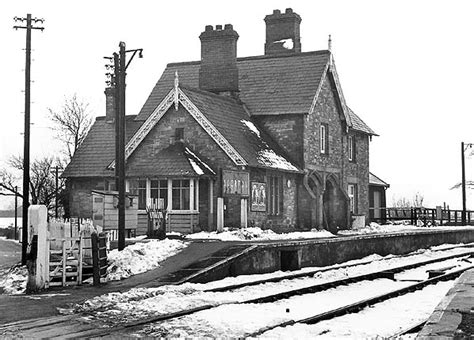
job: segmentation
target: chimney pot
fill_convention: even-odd
[[[205,31],[208,32],[209,31],[213,31],[213,26],[211,25],[206,25],[205,27]]]
[[[266,24],[266,32],[265,55],[276,55],[294,53],[301,53],[301,48],[300,29],[301,17],[290,8],[287,8],[283,14],[278,10],[274,10],[272,14],[266,16],[264,20]],[[291,39],[291,43],[287,43],[290,41]]]
[[[239,36],[231,24],[226,24],[224,31],[221,25],[216,25],[216,30],[210,30],[206,29],[199,37],[201,41],[201,63],[199,73],[199,89],[216,93],[231,92],[238,92],[238,71],[236,58],[237,56],[237,41]]]

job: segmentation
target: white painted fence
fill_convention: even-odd
[[[92,267],[92,248],[90,236],[94,231],[98,233],[102,231],[102,227],[94,227],[90,220],[68,220],[64,221],[58,220],[52,220],[47,223],[47,210],[45,206],[39,205],[33,205],[29,207],[29,243],[31,246],[33,237],[37,234],[37,253],[34,277],[34,290],[44,289],[53,286],[61,286],[82,284],[82,278],[83,268],[87,266]],[[31,284],[33,280],[30,276],[30,280]]]

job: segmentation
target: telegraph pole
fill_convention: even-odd
[[[22,224],[22,265],[26,265],[26,258],[28,238],[28,218],[29,196],[29,188],[30,148],[30,98],[31,94],[30,89],[31,52],[31,30],[36,29],[43,30],[43,27],[35,27],[32,25],[39,22],[44,23],[43,19],[32,18],[28,13],[26,18],[17,17],[13,18],[15,22],[19,21],[22,22],[26,21],[26,26],[14,26],[13,29],[26,29],[26,46],[25,81],[25,111],[24,134],[24,145],[23,168],[23,204],[22,211],[23,209]]]
[[[57,220],[58,216],[58,165],[56,165],[55,170],[55,217]]]
[[[18,205],[18,199],[17,201],[18,193],[18,188],[19,187],[15,186],[15,213],[14,230],[15,234],[14,235],[14,240],[17,240],[17,223]]]
[[[464,142],[461,142],[461,146],[462,166],[462,215],[461,217],[462,221],[462,225],[466,225],[466,191],[465,170],[465,157],[464,153],[465,151],[465,147]]]
[[[126,71],[137,52],[139,53],[139,58],[142,58],[143,49],[126,50],[126,46],[125,42],[119,42],[119,53],[113,53],[114,70],[114,74],[111,78],[111,83],[115,88],[115,150],[115,165],[116,187],[118,191],[118,251],[125,249],[125,119],[126,111],[125,107],[126,89]],[[126,53],[133,53],[127,63],[126,59]],[[110,59],[108,56],[106,59]]]
[[[117,160],[118,178],[118,185],[117,187],[119,196],[118,199],[118,228],[119,232],[118,249],[121,250],[125,248],[125,115],[126,113],[125,106],[126,68],[125,43],[120,41],[119,46],[119,73],[118,82],[119,100],[117,121],[118,129],[118,144],[119,156]]]

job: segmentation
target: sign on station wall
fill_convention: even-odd
[[[251,182],[251,188],[252,192],[251,197],[251,210],[254,211],[258,211],[265,212],[266,210],[266,183],[262,182]]]
[[[247,172],[232,171],[226,170],[222,170],[223,192],[224,196],[232,195],[249,196],[249,173]]]

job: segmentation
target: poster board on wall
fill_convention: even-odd
[[[247,172],[224,170],[222,172],[223,194],[225,196],[235,195],[247,197],[249,196],[249,173]]]
[[[251,211],[256,211],[265,212],[266,210],[266,183],[262,182],[251,182]]]

